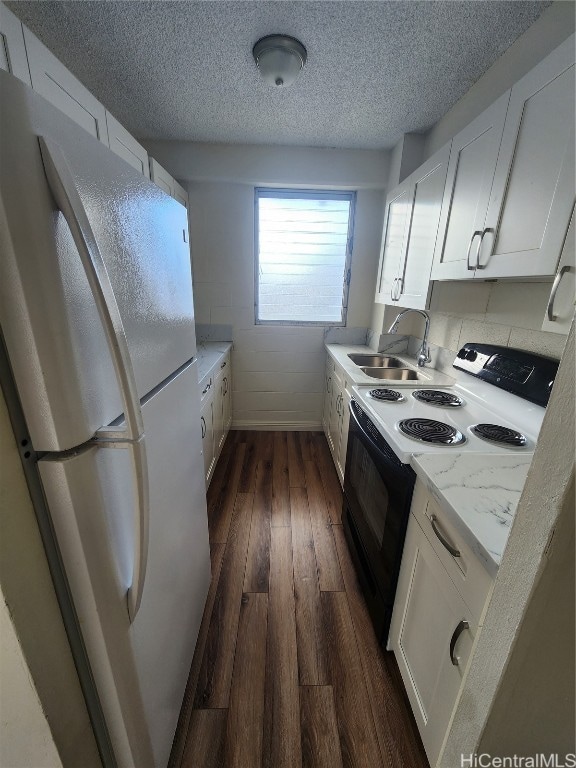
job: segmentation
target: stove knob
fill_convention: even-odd
[[[468,361],[473,362],[477,359],[477,352],[474,350],[469,350],[466,354],[466,358]]]

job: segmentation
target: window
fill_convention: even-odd
[[[290,191],[267,189],[256,189],[255,207],[256,211],[255,231],[256,249],[255,267],[256,323],[345,325],[348,293],[355,193],[339,192]]]

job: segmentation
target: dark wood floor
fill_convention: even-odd
[[[378,646],[349,555],[340,520],[342,493],[324,435],[318,432],[235,432],[229,434],[209,489],[208,504],[213,579],[203,619],[171,761],[174,768],[395,768],[428,766],[404,693],[394,658]]]

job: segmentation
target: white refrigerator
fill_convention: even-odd
[[[104,765],[164,768],[167,764],[210,581],[210,562],[201,440],[191,272],[185,209],[18,80],[0,70],[0,324],[11,376],[24,420],[28,478],[36,477],[69,594],[58,596],[70,601],[85,654],[76,660],[94,724],[101,716],[97,737]]]

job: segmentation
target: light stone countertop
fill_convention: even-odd
[[[325,344],[326,350],[343,370],[348,378],[356,385],[369,385],[377,387],[389,387],[396,388],[448,387],[454,385],[455,379],[435,369],[427,367],[419,368],[416,359],[409,356],[404,352],[396,352],[391,350],[381,353],[377,353],[372,349],[365,345]],[[348,355],[353,353],[360,354],[383,354],[399,358],[407,367],[416,371],[419,376],[419,380],[405,381],[378,379],[368,376],[354,363],[349,359]]]
[[[461,453],[448,456],[444,454],[415,454],[410,463],[431,495],[441,507],[492,576],[496,576],[533,455],[521,454],[470,454]]]
[[[199,385],[206,377],[215,372],[216,367],[227,353],[232,347],[232,342],[204,342],[197,345],[198,375]]]

